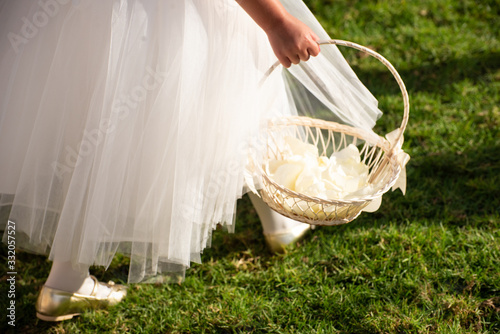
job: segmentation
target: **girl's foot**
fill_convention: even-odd
[[[42,320],[47,321],[58,321],[67,320],[79,315],[85,311],[91,309],[99,309],[118,304],[126,295],[126,287],[122,285],[117,285],[110,281],[108,284],[98,282],[94,276],[89,276],[94,282],[94,288],[89,295],[73,292],[69,292],[57,289],[44,285],[41,290],[36,305],[37,317]]]
[[[301,239],[310,229],[310,225],[296,221],[281,215],[271,209],[263,201],[263,200],[253,193],[249,193],[249,197],[257,212],[262,224],[267,245],[273,253],[280,253],[284,252],[287,246],[293,244]]]
[[[78,315],[88,309],[94,309],[103,308],[114,305],[121,301],[126,295],[126,287],[122,285],[117,285],[112,282],[107,284],[101,283],[93,276],[89,275],[88,267],[82,267],[75,269],[70,262],[64,262],[54,261],[48,278],[41,290],[36,305],[37,317],[46,321],[58,321],[70,319],[74,316]]]

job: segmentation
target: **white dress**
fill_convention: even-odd
[[[244,193],[250,140],[257,137],[265,118],[298,113],[296,106],[312,104],[302,102],[308,90],[338,119],[370,129],[380,114],[376,101],[358,80],[335,47],[325,48],[320,56],[285,73],[281,68],[263,81],[264,74],[276,60],[265,34],[233,0],[0,0],[0,206],[11,210],[9,219],[16,223],[17,248],[49,255],[50,260],[71,261],[75,265],[109,265],[117,250],[131,257],[129,282],[147,281],[166,272],[181,272],[193,262],[200,262],[200,252],[210,243],[211,233],[218,223],[233,227],[236,202]],[[282,1],[291,13],[311,26],[323,39],[328,37],[301,0]]]

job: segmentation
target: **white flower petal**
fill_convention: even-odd
[[[288,136],[284,138],[286,143],[290,148],[293,155],[295,155],[308,156],[316,158],[318,157],[318,148],[314,145],[307,143],[304,142],[294,137]]]
[[[318,157],[318,149],[313,145],[305,143],[294,137],[286,137],[285,140],[289,146],[289,155],[287,159],[281,161],[269,161],[268,170],[275,170],[274,177],[276,182],[290,189],[306,195],[326,199],[340,200],[345,199],[359,199],[374,194],[379,189],[378,185],[368,184],[369,167],[362,162],[358,148],[351,144],[339,151],[332,154],[330,158],[324,157]],[[310,204],[300,200],[296,202],[297,199],[287,199],[283,204],[287,210],[312,218],[320,218],[317,214],[324,216],[334,214],[336,218],[342,218],[347,214],[348,206],[335,208],[335,212],[321,212],[321,206]],[[363,211],[374,212],[380,207],[381,196],[371,202]]]
[[[273,179],[280,185],[292,190],[295,190],[295,185],[298,175],[303,171],[303,165],[292,163],[285,163],[278,167],[275,174],[273,175]]]

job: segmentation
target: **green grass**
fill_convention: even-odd
[[[364,214],[348,225],[317,228],[301,243],[283,255],[272,255],[266,250],[259,223],[247,197],[240,202],[235,235],[219,231],[214,234],[213,247],[203,253],[203,265],[193,265],[182,284],[158,285],[131,285],[126,302],[109,310],[85,313],[75,320],[57,324],[41,322],[34,317],[36,296],[48,273],[51,264],[43,257],[18,253],[17,301],[17,331],[29,333],[319,333],[499,333],[500,328],[500,41],[498,37],[500,5],[499,1],[440,0],[400,1],[308,0],[310,6],[332,37],[349,40],[372,47],[391,61],[399,71],[410,93],[411,111],[404,148],[413,157],[407,167],[408,189],[405,197],[399,192],[385,194],[381,209],[373,214]],[[353,67],[378,99],[385,114],[377,128],[381,132],[395,128],[401,120],[402,100],[393,78],[383,67],[355,52],[346,52]],[[108,270],[96,269],[97,278],[124,282],[127,274],[127,258],[117,257]],[[3,284],[0,300],[3,309],[6,292]],[[6,247],[2,246],[2,267],[6,261]],[[5,318],[0,325],[6,328]]]

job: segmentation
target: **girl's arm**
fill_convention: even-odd
[[[301,60],[306,61],[311,56],[317,56],[319,52],[319,46],[316,41],[319,39],[313,31],[303,23],[288,13],[278,0],[236,0],[239,4],[266,33],[275,54],[283,66],[290,67],[292,63],[297,65]]]

